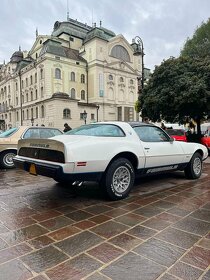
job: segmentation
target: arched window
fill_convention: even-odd
[[[124,82],[124,81],[123,77],[120,77],[119,81],[120,79],[120,82]]]
[[[117,45],[113,47],[111,51],[111,56],[119,59],[125,61],[130,62],[130,57],[128,52],[124,47],[120,45]]]
[[[26,102],[28,102],[28,93],[26,93]]]
[[[63,110],[63,118],[66,119],[66,118],[69,119],[71,118],[71,113],[70,109],[66,108]]]
[[[22,118],[24,121],[25,117],[25,113],[23,109],[22,114]]]
[[[41,109],[41,117],[44,118],[45,114],[44,107],[42,104]]]
[[[76,93],[75,89],[73,88],[72,88],[70,93],[70,97],[74,99],[75,99]]]
[[[38,118],[38,107],[36,107],[36,118]]]
[[[85,100],[85,91],[83,89],[81,92],[81,100]]]
[[[73,72],[71,72],[71,81],[75,81],[75,73]]]
[[[83,74],[81,74],[81,83],[85,83],[85,75]]]
[[[26,118],[29,119],[29,112],[27,108],[26,114]]]
[[[109,76],[109,80],[113,80],[113,75],[110,74]]]
[[[19,112],[17,112],[16,115],[16,120],[19,121]]]
[[[44,73],[43,69],[40,69],[40,79],[43,79],[44,77]]]
[[[32,86],[33,82],[33,78],[31,74],[30,79],[30,83]]]
[[[130,84],[133,85],[134,83],[133,79],[130,79]]]
[[[55,78],[57,79],[61,79],[61,70],[58,68],[56,68],[55,71]]]
[[[35,73],[35,83],[37,83],[37,73]]]
[[[31,91],[31,101],[33,101],[33,91]]]
[[[33,108],[31,108],[31,118],[33,118]]]

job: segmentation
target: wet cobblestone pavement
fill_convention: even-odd
[[[18,170],[0,170],[0,280],[77,280],[81,279],[94,280],[104,280],[108,279],[119,280],[155,280],[174,280],[178,279],[189,280],[210,280],[210,163],[204,163],[204,171],[201,179],[193,181],[185,179],[182,172],[142,179],[138,180],[129,198],[122,201],[113,202],[105,200],[98,186],[91,184],[80,187],[75,190],[70,190],[45,177],[35,177]]]

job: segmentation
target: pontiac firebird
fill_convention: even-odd
[[[49,139],[25,139],[19,140],[18,147],[18,155],[13,159],[16,166],[34,175],[41,175],[53,178],[56,182],[67,183],[70,185],[86,181],[96,181],[103,188],[110,199],[115,200],[122,199],[127,197],[132,187],[137,176],[146,175],[174,170],[183,170],[187,179],[198,179],[202,173],[202,163],[208,156],[207,148],[201,144],[176,141],[172,138],[162,129],[152,124],[146,124],[138,122],[126,123],[128,122],[98,122],[76,128],[62,135],[53,137]]]

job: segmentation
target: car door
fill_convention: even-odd
[[[184,155],[183,151],[179,142],[175,141],[168,136],[164,131],[158,127],[154,126],[140,126],[134,128],[140,139],[145,152],[146,161],[145,164],[145,168],[167,167],[164,169],[166,170],[174,169],[178,166],[176,165],[183,163],[184,159]]]

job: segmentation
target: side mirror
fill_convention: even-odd
[[[169,142],[172,143],[176,140],[172,137],[170,137]]]

